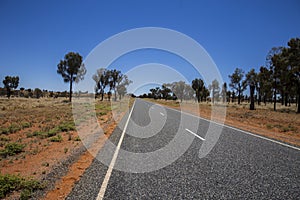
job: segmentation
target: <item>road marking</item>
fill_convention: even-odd
[[[185,130],[192,134],[200,139],[204,141],[205,139],[196,134],[190,130],[186,128]]]
[[[281,142],[268,138],[262,136],[246,131],[242,130],[238,128],[232,127],[228,125],[222,124],[206,119],[199,116],[198,116],[188,113],[178,110],[169,107],[163,106],[167,109],[176,111],[193,117],[196,117],[205,121],[219,125],[227,128],[241,132],[255,137],[269,141],[280,145],[294,149],[300,151],[300,148],[294,146]]]
[[[161,112],[159,113],[163,116],[165,115]]]
[[[124,136],[131,116],[135,104],[135,100],[134,103],[132,107],[127,120],[124,128],[119,141],[112,159],[106,174],[104,179],[97,197],[97,200],[102,200],[104,197],[107,186],[113,169],[119,152]]]

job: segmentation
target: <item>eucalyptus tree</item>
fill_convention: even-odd
[[[18,87],[19,83],[19,77],[17,76],[6,76],[4,80],[3,79],[4,88],[6,88],[7,92],[7,97],[10,98],[11,94],[11,90],[14,89],[16,89]]]
[[[215,99],[218,99],[219,98],[220,90],[219,83],[215,78],[209,86],[209,90],[211,90],[212,103],[214,104],[215,103]]]
[[[57,66],[57,73],[61,75],[65,83],[70,83],[69,98],[70,103],[72,99],[72,86],[73,82],[78,82],[81,80],[83,80],[85,73],[86,75],[86,70],[84,65],[82,61],[83,61],[82,57],[79,53],[69,52],[69,53],[65,55],[64,59],[60,61],[60,62]]]
[[[204,81],[201,79],[196,78],[196,80],[195,78],[192,82],[192,88],[195,90],[196,96],[198,103],[201,101],[202,101],[203,97],[203,93],[205,88]]]
[[[233,74],[231,75],[229,75],[230,81],[231,81],[229,85],[233,90],[235,90],[238,95],[238,103],[239,105],[241,101],[241,97],[246,88],[246,81],[242,78],[244,78],[244,71],[240,68],[236,68]]]

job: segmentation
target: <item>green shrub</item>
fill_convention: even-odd
[[[61,142],[63,139],[61,135],[56,135],[58,136],[55,136],[51,138],[50,139],[51,142]]]
[[[17,154],[23,152],[24,147],[26,146],[25,144],[21,144],[13,142],[12,143],[8,143],[5,147],[4,149],[0,150],[0,155],[3,157],[12,156]]]
[[[0,139],[0,141],[4,141],[5,142],[10,141],[10,138],[4,137],[1,136]]]
[[[32,126],[33,125],[29,122],[23,122],[22,121],[21,126],[23,129],[25,128],[28,128]]]
[[[9,134],[10,132],[9,128],[1,128],[0,130],[0,134]]]
[[[9,133],[15,133],[21,130],[21,128],[18,124],[14,123],[10,125],[9,128]]]
[[[26,179],[17,175],[12,175],[8,174],[4,175],[0,174],[0,198],[5,198],[7,194],[8,194],[14,191],[20,191],[21,189],[21,195],[20,199],[28,199],[32,196],[32,192],[39,189],[43,189],[45,186],[38,181],[36,180],[30,179]]]
[[[74,138],[74,141],[81,141],[80,137],[78,136]]]
[[[58,129],[63,132],[73,131],[76,130],[74,122],[66,122],[68,123],[64,123],[58,126]]]

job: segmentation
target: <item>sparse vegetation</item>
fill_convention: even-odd
[[[32,192],[34,192],[36,190],[42,189],[46,186],[42,184],[39,181],[31,179],[27,179],[18,175],[14,175],[6,174],[4,175],[0,174],[0,198],[5,198],[7,194],[8,194],[14,191],[21,191],[21,194],[20,199],[27,199],[31,198]]]
[[[63,139],[61,135],[57,135],[50,138],[51,143],[52,142],[61,142]]]
[[[5,158],[8,156],[12,156],[22,152],[25,146],[26,146],[25,144],[21,144],[13,142],[12,143],[8,143],[5,147],[4,149],[0,150],[0,155]]]

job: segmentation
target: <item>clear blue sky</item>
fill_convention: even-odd
[[[6,0],[0,0],[0,72],[1,88],[3,78],[7,75],[20,75],[20,87],[33,88],[37,87],[50,90],[68,90],[68,86],[56,72],[58,62],[70,51],[78,52],[85,58],[94,47],[104,40],[113,35],[129,29],[143,27],[162,27],[172,29],[183,33],[194,39],[204,47],[218,66],[224,80],[228,83],[228,75],[232,73],[236,67],[240,67],[247,71],[251,68],[257,69],[264,64],[266,55],[273,46],[285,46],[288,40],[293,37],[300,37],[300,1],[296,0],[270,1],[272,0],[244,1],[240,0],[230,1],[173,0],[167,1],[162,0],[124,1],[105,0],[99,1],[77,1],[71,0],[61,1],[53,0],[49,1],[31,0],[24,1]],[[194,78],[191,71],[189,78]]]

